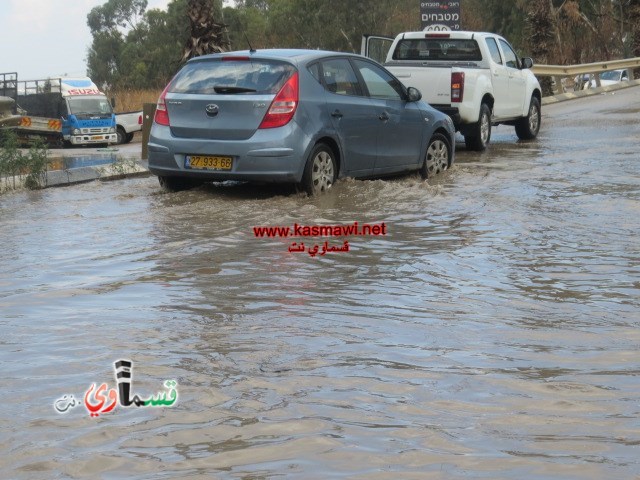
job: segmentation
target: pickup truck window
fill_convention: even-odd
[[[397,45],[393,54],[393,60],[431,60],[454,61],[482,61],[482,56],[476,40],[466,39],[436,38],[434,39],[402,39]]]
[[[492,58],[494,62],[501,65],[503,64],[501,55],[497,44],[494,38],[486,38],[486,43],[489,50]]]
[[[509,44],[505,40],[500,39],[499,41],[501,46],[504,53],[506,62],[505,63],[507,67],[517,69],[519,68],[519,62],[517,56]]]
[[[363,79],[369,93],[370,97],[383,99],[400,100],[403,98],[403,91],[402,87],[396,79],[380,68],[368,62],[356,60],[354,62]]]

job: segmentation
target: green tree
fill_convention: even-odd
[[[147,0],[108,0],[104,5],[93,8],[86,19],[93,36],[93,41],[87,56],[88,74],[98,84],[107,88],[157,88],[163,86],[173,75],[179,67],[183,47],[187,38],[188,24],[186,13],[186,0],[174,0],[169,4],[166,12],[154,9],[145,12]]]

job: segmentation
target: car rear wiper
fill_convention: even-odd
[[[215,92],[221,94],[247,93],[254,93],[258,90],[244,87],[228,86],[215,86],[214,89]]]

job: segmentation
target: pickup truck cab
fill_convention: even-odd
[[[420,90],[425,101],[451,117],[457,130],[463,134],[467,148],[480,151],[486,148],[490,140],[492,126],[500,124],[513,125],[519,139],[532,139],[537,136],[541,122],[541,87],[530,69],[534,64],[531,58],[519,58],[509,43],[501,36],[489,33],[458,31],[440,32],[403,32],[394,38],[366,35],[362,42],[362,54],[382,62],[386,68],[408,87],[415,87]]]

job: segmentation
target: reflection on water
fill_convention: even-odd
[[[460,150],[456,168],[425,184],[416,175],[389,180],[341,181],[330,195],[310,200],[286,188],[239,185],[207,186],[195,191],[164,195],[152,177],[9,195],[0,199],[0,359],[4,372],[0,469],[12,478],[84,477],[90,475],[135,478],[288,477],[423,478],[634,478],[640,470],[639,376],[640,202],[639,163],[626,152],[638,149],[638,124],[630,121],[607,132],[608,142],[563,118],[555,123],[552,116],[535,144],[515,143],[511,128],[497,128],[490,152],[481,155]],[[114,382],[112,364],[121,357],[135,360],[134,388],[149,393],[169,377],[177,379],[181,396],[174,408],[117,410],[93,420],[82,408],[65,415],[56,414],[52,402],[66,394],[81,395],[91,383]],[[349,238],[351,251],[316,258],[287,252],[291,240],[253,238],[253,225],[345,224],[386,222],[388,236]],[[581,153],[563,138],[580,138]]]
[[[50,159],[48,164],[48,168],[50,171],[63,170],[91,166],[95,166],[111,164],[117,161],[117,153],[108,153],[100,154],[93,153],[85,155],[80,154],[75,156],[69,156]]]

